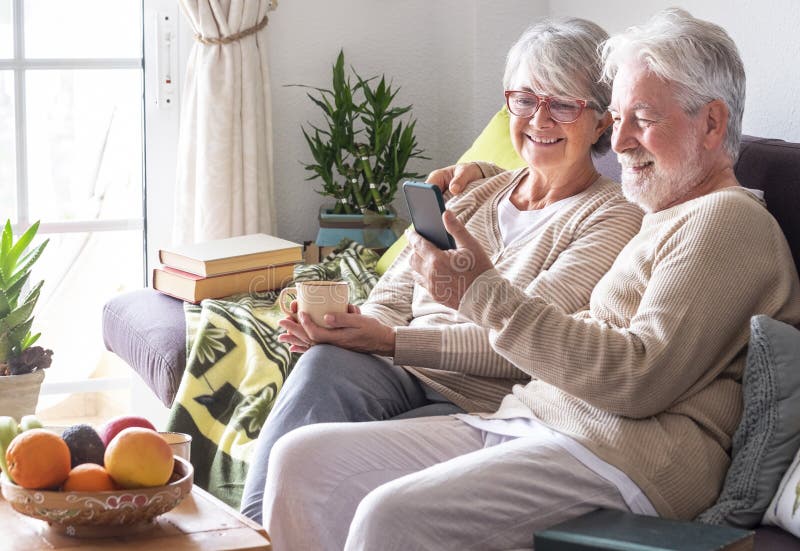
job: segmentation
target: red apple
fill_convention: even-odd
[[[109,442],[122,430],[131,427],[138,427],[150,429],[156,431],[152,423],[145,418],[138,416],[119,416],[108,421],[97,430],[105,446],[108,446]]]

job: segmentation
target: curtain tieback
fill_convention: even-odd
[[[263,29],[268,23],[268,16],[265,15],[263,19],[257,24],[249,28],[229,36],[218,38],[213,37],[209,38],[205,37],[198,33],[194,35],[194,38],[200,42],[207,45],[221,45],[228,44],[255,33]]]

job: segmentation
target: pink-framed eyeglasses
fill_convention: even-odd
[[[523,118],[532,117],[541,105],[545,105],[552,119],[560,123],[572,123],[578,119],[586,107],[597,110],[593,105],[585,100],[579,99],[545,96],[541,96],[529,91],[517,90],[505,90],[505,95],[507,108],[511,114]]]

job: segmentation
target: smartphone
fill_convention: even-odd
[[[444,202],[441,191],[437,186],[423,182],[405,181],[402,186],[409,209],[415,231],[442,250],[456,249],[455,241],[445,228],[442,219],[442,214],[445,210]]]

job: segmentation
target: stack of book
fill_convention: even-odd
[[[281,287],[292,279],[295,264],[303,261],[303,247],[299,244],[265,234],[248,235],[180,246],[168,249],[159,249],[159,261],[164,265],[153,270],[153,287],[161,292],[189,302],[197,303],[206,298],[221,298],[238,293],[274,290]]]

